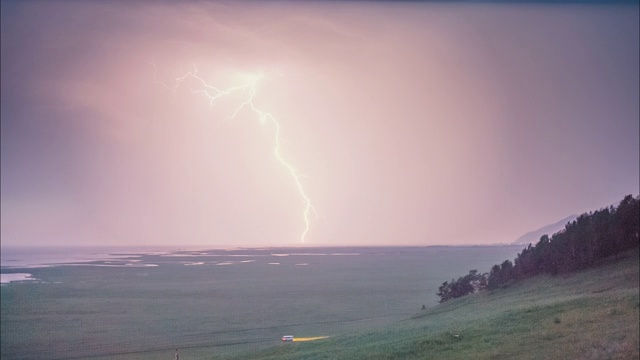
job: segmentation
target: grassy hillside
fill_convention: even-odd
[[[598,267],[577,273],[555,277],[539,276],[493,292],[486,291],[448,302],[423,311],[410,319],[366,332],[341,335],[314,342],[285,343],[268,350],[244,354],[236,359],[420,359],[428,358],[441,359],[633,359],[639,358],[639,285],[640,279],[639,254],[637,249]],[[309,334],[293,334],[304,337]]]
[[[379,247],[341,248],[209,250],[202,254],[147,254],[136,258],[138,264],[159,264],[151,267],[122,266],[113,268],[115,260],[96,261],[89,266],[61,266],[21,269],[2,269],[7,272],[28,272],[41,281],[8,284],[0,289],[0,358],[19,360],[47,359],[150,360],[172,358],[175,348],[179,348],[182,359],[226,358],[251,350],[265,349],[279,344],[281,336],[292,333],[302,338],[360,332],[408,318],[425,304],[429,306],[437,303],[436,291],[441,281],[458,274],[461,263],[471,269],[485,269],[505,258],[513,258],[521,248],[512,246],[437,247]],[[296,254],[302,251],[310,255],[274,256],[270,254]],[[234,265],[215,266],[220,262]],[[202,262],[201,266],[184,266]],[[357,255],[327,255],[332,253]]]

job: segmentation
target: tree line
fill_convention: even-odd
[[[486,289],[490,290],[506,286],[515,281],[541,274],[549,274],[554,275],[583,269],[595,266],[601,260],[640,246],[640,196],[626,195],[617,207],[611,206],[580,215],[576,220],[567,223],[564,229],[550,236],[544,234],[535,246],[530,244],[518,254],[513,263],[508,260],[493,266],[489,273],[480,274],[474,269],[464,276],[444,282],[439,288],[440,303]]]

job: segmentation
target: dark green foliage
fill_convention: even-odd
[[[506,260],[500,265],[494,265],[491,270],[488,277],[487,288],[492,290],[498,287],[503,286],[509,283],[513,278],[513,271],[514,267],[510,260]]]
[[[442,303],[452,299],[464,296],[477,291],[483,290],[487,285],[487,274],[478,274],[476,270],[470,270],[468,274],[455,280],[453,278],[450,283],[446,281],[439,287],[439,291],[437,294],[440,298],[440,303]]]
[[[574,221],[567,224],[565,228],[550,237],[544,235],[534,247],[530,245],[519,254],[515,260],[514,273],[514,278],[524,278],[543,273],[558,274],[591,267],[604,258],[621,253],[639,246],[640,212],[640,197],[635,198],[631,195],[627,195],[620,203],[617,208],[611,207],[583,214]]]
[[[551,236],[543,235],[535,246],[529,245],[518,254],[514,262],[507,260],[499,265],[494,265],[485,280],[485,288],[492,289],[505,286],[514,281],[544,273],[555,275],[587,268],[597,265],[603,259],[640,246],[640,196],[626,195],[617,207],[610,207],[583,214],[573,221],[566,224],[565,228]],[[464,277],[450,283],[446,282],[440,287],[438,294],[441,298],[440,303],[469,293],[459,289],[465,282]]]

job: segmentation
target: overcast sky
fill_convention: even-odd
[[[198,77],[221,90],[245,84],[261,74],[252,103],[258,110],[270,113],[280,126],[281,157],[295,170],[303,191],[318,215],[310,214],[305,245],[415,245],[509,243],[523,234],[571,215],[616,203],[626,194],[640,192],[639,9],[637,4],[508,5],[489,3],[295,2],[18,2],[1,2],[1,245],[150,245],[253,246],[301,244],[304,228],[305,201],[290,171],[275,157],[276,127],[246,106],[232,119],[233,111],[252,93],[236,91],[209,104],[202,83],[188,76],[175,90],[175,79],[198,67]]]

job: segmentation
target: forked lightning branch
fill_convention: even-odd
[[[193,94],[203,96],[209,103],[212,109],[215,105],[217,100],[233,95],[240,98],[239,103],[231,115],[232,120],[242,111],[251,111],[263,125],[268,124],[272,125],[274,129],[274,146],[272,150],[275,158],[286,170],[290,174],[303,201],[303,206],[302,219],[304,223],[304,229],[300,236],[300,242],[304,243],[310,228],[310,219],[312,214],[317,218],[317,213],[311,203],[310,199],[306,193],[301,181],[301,176],[291,163],[284,159],[280,153],[281,145],[281,125],[273,115],[269,113],[259,109],[255,105],[254,100],[257,93],[257,84],[264,78],[264,74],[246,74],[241,77],[243,81],[237,85],[224,89],[211,85],[204,79],[198,75],[198,70],[196,66],[190,71],[175,79],[174,83],[171,85],[157,79],[157,67],[152,63],[154,71],[154,82],[175,94],[185,80],[191,79],[200,84],[201,88],[197,90],[190,90]]]

